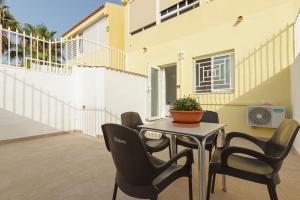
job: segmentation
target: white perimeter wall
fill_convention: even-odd
[[[8,139],[52,132],[57,132],[63,130],[71,130],[75,129],[75,105],[73,101],[75,97],[75,89],[73,85],[74,80],[74,76],[65,76],[54,74],[26,70],[19,68],[0,67],[0,139]]]
[[[94,136],[101,133],[101,124],[108,122],[120,123],[120,113],[127,111],[138,111],[142,116],[146,116],[146,86],[147,82],[145,77],[138,76],[111,70],[104,68],[83,68],[74,67],[71,75],[57,75],[59,74],[31,71],[20,68],[5,67],[1,66],[0,69],[0,140],[23,137],[56,132],[72,130],[81,130],[85,133]]]
[[[105,98],[106,118],[106,122],[113,122],[120,123],[120,114],[127,111],[133,111],[138,112],[143,120],[146,119],[147,105],[147,82],[145,77],[138,76],[110,70],[106,70],[105,77]]]

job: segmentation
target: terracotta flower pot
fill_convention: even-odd
[[[205,111],[184,111],[170,110],[170,112],[174,121],[174,122],[181,123],[199,123],[201,120]]]

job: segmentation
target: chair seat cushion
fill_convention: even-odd
[[[228,166],[232,168],[238,169],[247,172],[263,175],[270,175],[274,172],[273,171],[272,167],[258,159],[246,156],[235,154],[229,156],[228,161]],[[217,148],[214,153],[211,160],[211,164],[215,166],[216,167],[221,167],[221,155],[223,148]]]
[[[174,164],[172,164],[172,165],[157,177],[153,180],[153,185],[160,191],[161,191],[165,188],[171,183],[175,180],[182,174],[183,177],[184,173],[183,166]],[[155,157],[150,155],[150,159],[154,166],[160,166],[164,164],[165,162]]]
[[[155,152],[161,151],[169,146],[170,142],[169,138],[163,135],[160,139],[153,139],[145,138],[144,136],[143,140],[145,144],[147,151],[152,152],[150,153]]]

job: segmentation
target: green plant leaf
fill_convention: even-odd
[[[183,111],[201,111],[202,109],[199,102],[198,103],[197,99],[189,96],[190,97],[186,97],[178,99],[174,102],[173,107],[174,110]]]

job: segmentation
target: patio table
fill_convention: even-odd
[[[142,128],[141,131],[155,131],[165,133],[171,135],[171,148],[172,156],[174,156],[176,151],[176,135],[186,136],[192,138],[197,142],[198,146],[198,167],[199,189],[199,200],[206,200],[206,186],[205,163],[205,146],[207,138],[218,131],[222,137],[222,145],[224,145],[225,139],[225,132],[224,130],[225,124],[213,123],[206,123],[202,122],[197,124],[188,124],[176,123],[171,120],[173,119],[161,119],[147,124],[145,124],[138,127]],[[223,190],[226,191],[225,178],[224,175],[222,180],[223,186]]]

